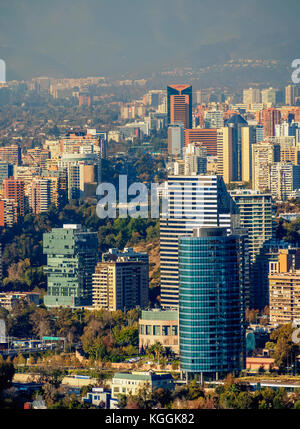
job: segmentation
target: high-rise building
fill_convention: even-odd
[[[193,236],[184,235],[179,238],[179,248],[178,252],[179,266],[179,333],[180,355],[180,369],[188,375],[198,373],[202,376],[223,376],[229,373],[238,372],[245,368],[245,346],[243,288],[239,273],[239,237],[232,235],[228,236],[226,228],[213,228],[207,227],[194,230]]]
[[[268,278],[270,265],[270,262],[277,262],[280,249],[288,249],[291,245],[287,242],[282,240],[280,241],[272,238],[272,239],[266,241],[262,246],[259,252],[256,256],[255,261],[251,267],[252,304],[252,308],[259,309],[263,309],[267,306],[269,306],[269,282]]]
[[[192,86],[186,85],[169,85],[167,88],[167,114],[168,124],[176,122],[180,122],[184,124],[184,128],[188,129],[192,128]]]
[[[2,186],[3,180],[13,176],[13,165],[8,163],[9,162],[1,161],[0,162],[0,186]]]
[[[120,310],[124,311],[138,307],[142,308],[146,308],[148,304],[148,295],[149,271],[147,262],[140,260],[132,260],[125,256],[120,256],[115,261],[97,262],[93,276],[93,307],[96,309],[106,309],[112,311]]]
[[[273,237],[272,220],[272,198],[271,194],[260,193],[259,191],[251,190],[232,190],[230,194],[239,210],[240,222],[240,227],[246,229],[248,232],[249,252],[251,264],[253,263],[262,246],[265,242]]]
[[[206,174],[207,168],[207,152],[206,147],[202,144],[191,143],[191,144],[184,148],[184,175],[188,176],[195,175]]]
[[[182,123],[174,123],[169,125],[168,130],[168,151],[169,155],[180,156],[182,155],[182,153],[184,145],[184,124]]]
[[[47,179],[36,179],[31,185],[30,189],[29,198],[29,205],[34,215],[47,211],[48,211],[51,203],[51,181]]]
[[[273,238],[272,207],[272,199],[271,194],[262,194],[258,191],[248,190],[235,190],[229,192],[239,210],[240,222],[240,227],[247,231],[247,251],[249,255],[250,269],[249,277],[250,279],[250,283],[249,290],[246,297],[254,308],[260,308],[262,307],[253,306],[264,301],[260,297],[262,287],[258,287],[259,282],[254,280],[253,268],[253,264],[255,264],[257,256],[261,253],[261,250],[265,242]]]
[[[294,85],[289,85],[285,87],[285,104],[291,106],[295,106],[295,98],[296,86]]]
[[[194,228],[205,226],[215,227],[219,226],[228,228],[228,233],[232,229],[239,226],[238,223],[239,215],[235,204],[228,193],[222,177],[218,176],[168,176],[166,199],[167,205],[162,212],[160,222],[160,251],[161,273],[161,302],[163,307],[178,307],[178,238],[182,235],[191,234]]]
[[[185,132],[185,146],[188,146],[188,144],[193,143],[203,143],[207,150],[207,155],[212,156],[217,156],[217,129],[196,128],[194,129],[186,129]]]
[[[274,162],[280,162],[280,144],[266,141],[261,142],[253,144],[252,147],[252,189],[261,191],[262,192],[269,191],[271,186],[270,179],[271,181],[271,167]]]
[[[261,92],[259,89],[255,88],[249,88],[243,90],[243,104],[249,105],[254,104],[260,103],[261,101]]]
[[[300,151],[298,146],[295,146],[282,144],[281,146],[280,144],[280,162],[290,162],[294,165],[300,165]]]
[[[256,132],[256,136],[255,141],[258,143],[264,140],[264,126],[262,125],[257,125],[255,126]]]
[[[22,163],[21,153],[21,149],[19,145],[17,144],[13,144],[8,146],[0,147],[0,160],[6,162],[7,162],[13,165],[21,165]]]
[[[274,108],[269,108],[267,109],[261,110],[259,113],[259,123],[264,126],[264,134],[265,138],[275,136],[275,125],[280,123],[281,117],[281,115],[280,110],[278,110]]]
[[[294,165],[290,162],[275,162],[271,167],[271,193],[273,198],[277,200],[284,201],[291,195],[293,190],[300,189],[300,165]]]
[[[18,220],[18,204],[13,200],[7,199],[3,199],[1,200],[0,201],[0,226],[3,227],[12,227]]]
[[[261,92],[261,100],[263,104],[270,105],[275,105],[276,103],[276,94],[277,90],[274,88],[270,87],[270,88],[263,89]]]
[[[234,172],[235,162],[237,155],[237,150],[235,151],[233,140],[233,129],[229,127],[225,127],[218,129],[217,140],[217,174],[223,177],[224,182],[227,184],[234,180],[238,180],[234,176]]]
[[[43,268],[47,276],[47,294],[44,298],[44,302],[47,307],[60,307],[58,306],[75,307],[88,306],[92,305],[92,277],[97,262],[98,246],[97,232],[90,232],[80,225],[64,225],[63,228],[53,228],[52,231],[43,235],[43,251],[47,258],[47,266]]]
[[[3,180],[3,185],[2,183],[3,191],[3,195],[4,199],[13,200],[17,205],[18,216],[24,216],[25,214],[25,197],[24,182],[21,180],[15,179],[14,177],[10,177],[8,178]]]
[[[205,111],[205,116],[204,114],[205,122],[205,128],[214,128],[214,129],[218,128],[222,128],[224,125],[224,116],[223,111],[219,110],[214,110],[210,111]]]
[[[93,185],[93,194],[95,195],[97,185],[101,182],[101,159],[99,154],[91,153],[86,154],[63,154],[61,158],[58,162],[58,167],[62,169],[66,169],[68,181],[67,190],[68,188],[68,200],[83,198],[88,192],[88,187]]]
[[[240,115],[233,115],[230,119],[226,121],[226,126],[232,129],[232,151],[233,149],[232,156],[233,162],[232,181],[240,181],[242,178],[242,170],[241,172],[242,166],[242,129],[248,125],[247,121]]]
[[[241,180],[245,182],[252,182],[252,146],[256,141],[256,128],[252,126],[242,127],[241,130]]]
[[[300,323],[300,248],[279,249],[278,260],[279,261],[270,263],[269,285],[269,297],[270,319],[270,323],[276,326],[294,322],[299,325]]]

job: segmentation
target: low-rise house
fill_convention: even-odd
[[[152,371],[146,372],[134,371],[131,373],[116,373],[112,380],[112,398],[116,398],[120,395],[135,395],[143,386],[148,385],[154,390],[161,388],[165,390],[174,390],[174,384],[172,375],[168,373],[162,374],[157,374]]]

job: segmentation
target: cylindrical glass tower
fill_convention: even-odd
[[[244,358],[243,354],[244,348],[242,303],[243,295],[241,291],[239,273],[240,268],[239,257],[239,244],[237,236],[226,236],[226,228],[214,228],[207,227],[194,230],[194,236],[183,236],[179,238],[179,337],[181,370],[188,373],[221,374],[242,370]]]

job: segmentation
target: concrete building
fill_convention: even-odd
[[[263,141],[252,145],[252,189],[262,191],[260,192],[270,191],[271,183],[271,167],[274,162],[280,162],[280,145],[277,143],[272,143],[267,141]]]
[[[178,320],[178,311],[164,310],[155,309],[153,310],[146,310],[142,311],[139,321],[139,350],[146,349],[157,342],[160,342],[164,347],[168,347],[174,351],[174,353],[179,354],[179,343]]]
[[[272,199],[271,194],[260,193],[259,191],[251,190],[235,190],[229,192],[239,210],[240,222],[240,227],[246,229],[248,232],[249,254],[251,263],[255,262],[256,255],[258,255],[263,243],[273,237],[272,220]]]
[[[234,150],[233,139],[233,129],[228,127],[224,127],[218,130],[217,139],[217,174],[223,177],[225,184],[229,184],[231,181],[235,180],[234,175],[234,162],[238,152]]]
[[[261,99],[262,103],[270,107],[274,106],[276,103],[276,95],[277,91],[275,88],[269,87],[270,88],[266,88],[261,91]]]
[[[131,260],[125,256],[122,256],[113,261],[97,262],[93,276],[93,308],[98,309],[103,308],[112,311],[120,310],[124,311],[138,307],[145,308],[148,304],[149,272],[148,262],[139,260]]]
[[[168,154],[170,155],[177,156],[181,156],[182,154],[183,149],[184,145],[184,124],[182,123],[174,123],[169,125],[168,130]]]
[[[243,90],[243,103],[247,105],[256,104],[261,102],[261,93],[260,89],[256,88],[249,88]]]
[[[279,251],[277,262],[270,262],[269,287],[269,297],[270,319],[270,323],[277,326],[289,323],[293,323],[300,324],[300,249],[283,249]]]
[[[206,147],[208,156],[217,156],[217,136],[218,134],[217,129],[209,128],[211,129],[203,128],[197,128],[193,129],[185,129],[185,146],[191,143],[202,143]]]
[[[13,144],[8,146],[0,147],[0,161],[8,162],[9,164],[16,165],[22,165],[21,148],[18,144]]]
[[[285,104],[291,106],[295,106],[295,100],[296,90],[296,86],[294,85],[289,85],[285,87]]]
[[[82,225],[64,225],[63,228],[53,228],[52,231],[43,235],[43,250],[45,255],[47,255],[47,266],[43,268],[47,276],[47,294],[44,298],[44,304],[48,307],[55,307],[64,306],[73,308],[75,307],[90,306],[92,303],[92,277],[97,261],[98,245],[97,232],[88,232]]]
[[[160,388],[171,391],[174,389],[174,384],[173,379],[171,374],[157,374],[153,372],[144,372],[134,371],[131,373],[115,373],[112,382],[112,397],[116,398],[120,395],[133,395],[137,394],[139,390],[143,387],[148,385],[154,391]]]
[[[251,183],[252,179],[252,146],[256,141],[256,128],[252,126],[242,127],[241,130],[242,135],[241,136],[242,141],[241,148],[241,179],[243,182],[247,182]]]
[[[2,186],[3,180],[13,176],[13,165],[8,163],[9,162],[1,161],[0,162],[0,186]]]
[[[48,211],[51,203],[51,181],[47,179],[37,179],[30,185],[29,198],[29,205],[34,215],[47,211]]]
[[[205,128],[211,128],[215,129],[222,128],[224,125],[224,115],[223,111],[219,110],[208,110],[210,111],[205,111],[204,117],[205,123]]]
[[[184,148],[184,175],[190,176],[191,175],[195,175],[206,174],[207,170],[207,152],[206,148],[203,144],[199,143],[191,143]]]
[[[294,165],[290,162],[275,162],[271,167],[271,193],[273,198],[280,201],[286,201],[293,191],[300,188],[300,165]]]
[[[17,215],[19,218],[19,216],[23,217],[25,214],[26,207],[25,202],[25,194],[24,183],[22,180],[16,179],[13,177],[9,177],[11,178],[4,179],[2,184],[3,194],[4,199],[11,200],[13,200],[17,206]]]
[[[280,110],[273,108],[269,108],[263,110],[259,112],[258,117],[259,115],[259,123],[264,126],[264,134],[265,138],[273,136],[275,136],[275,125],[280,123],[281,117],[281,115]]]

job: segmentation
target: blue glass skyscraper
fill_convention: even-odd
[[[240,278],[239,237],[232,235],[226,236],[226,228],[217,227],[213,228],[206,227],[194,230],[194,235],[179,237],[179,327],[180,361],[181,371],[188,373],[198,373],[211,376],[222,375],[243,369],[245,362],[244,307],[243,283]]]

